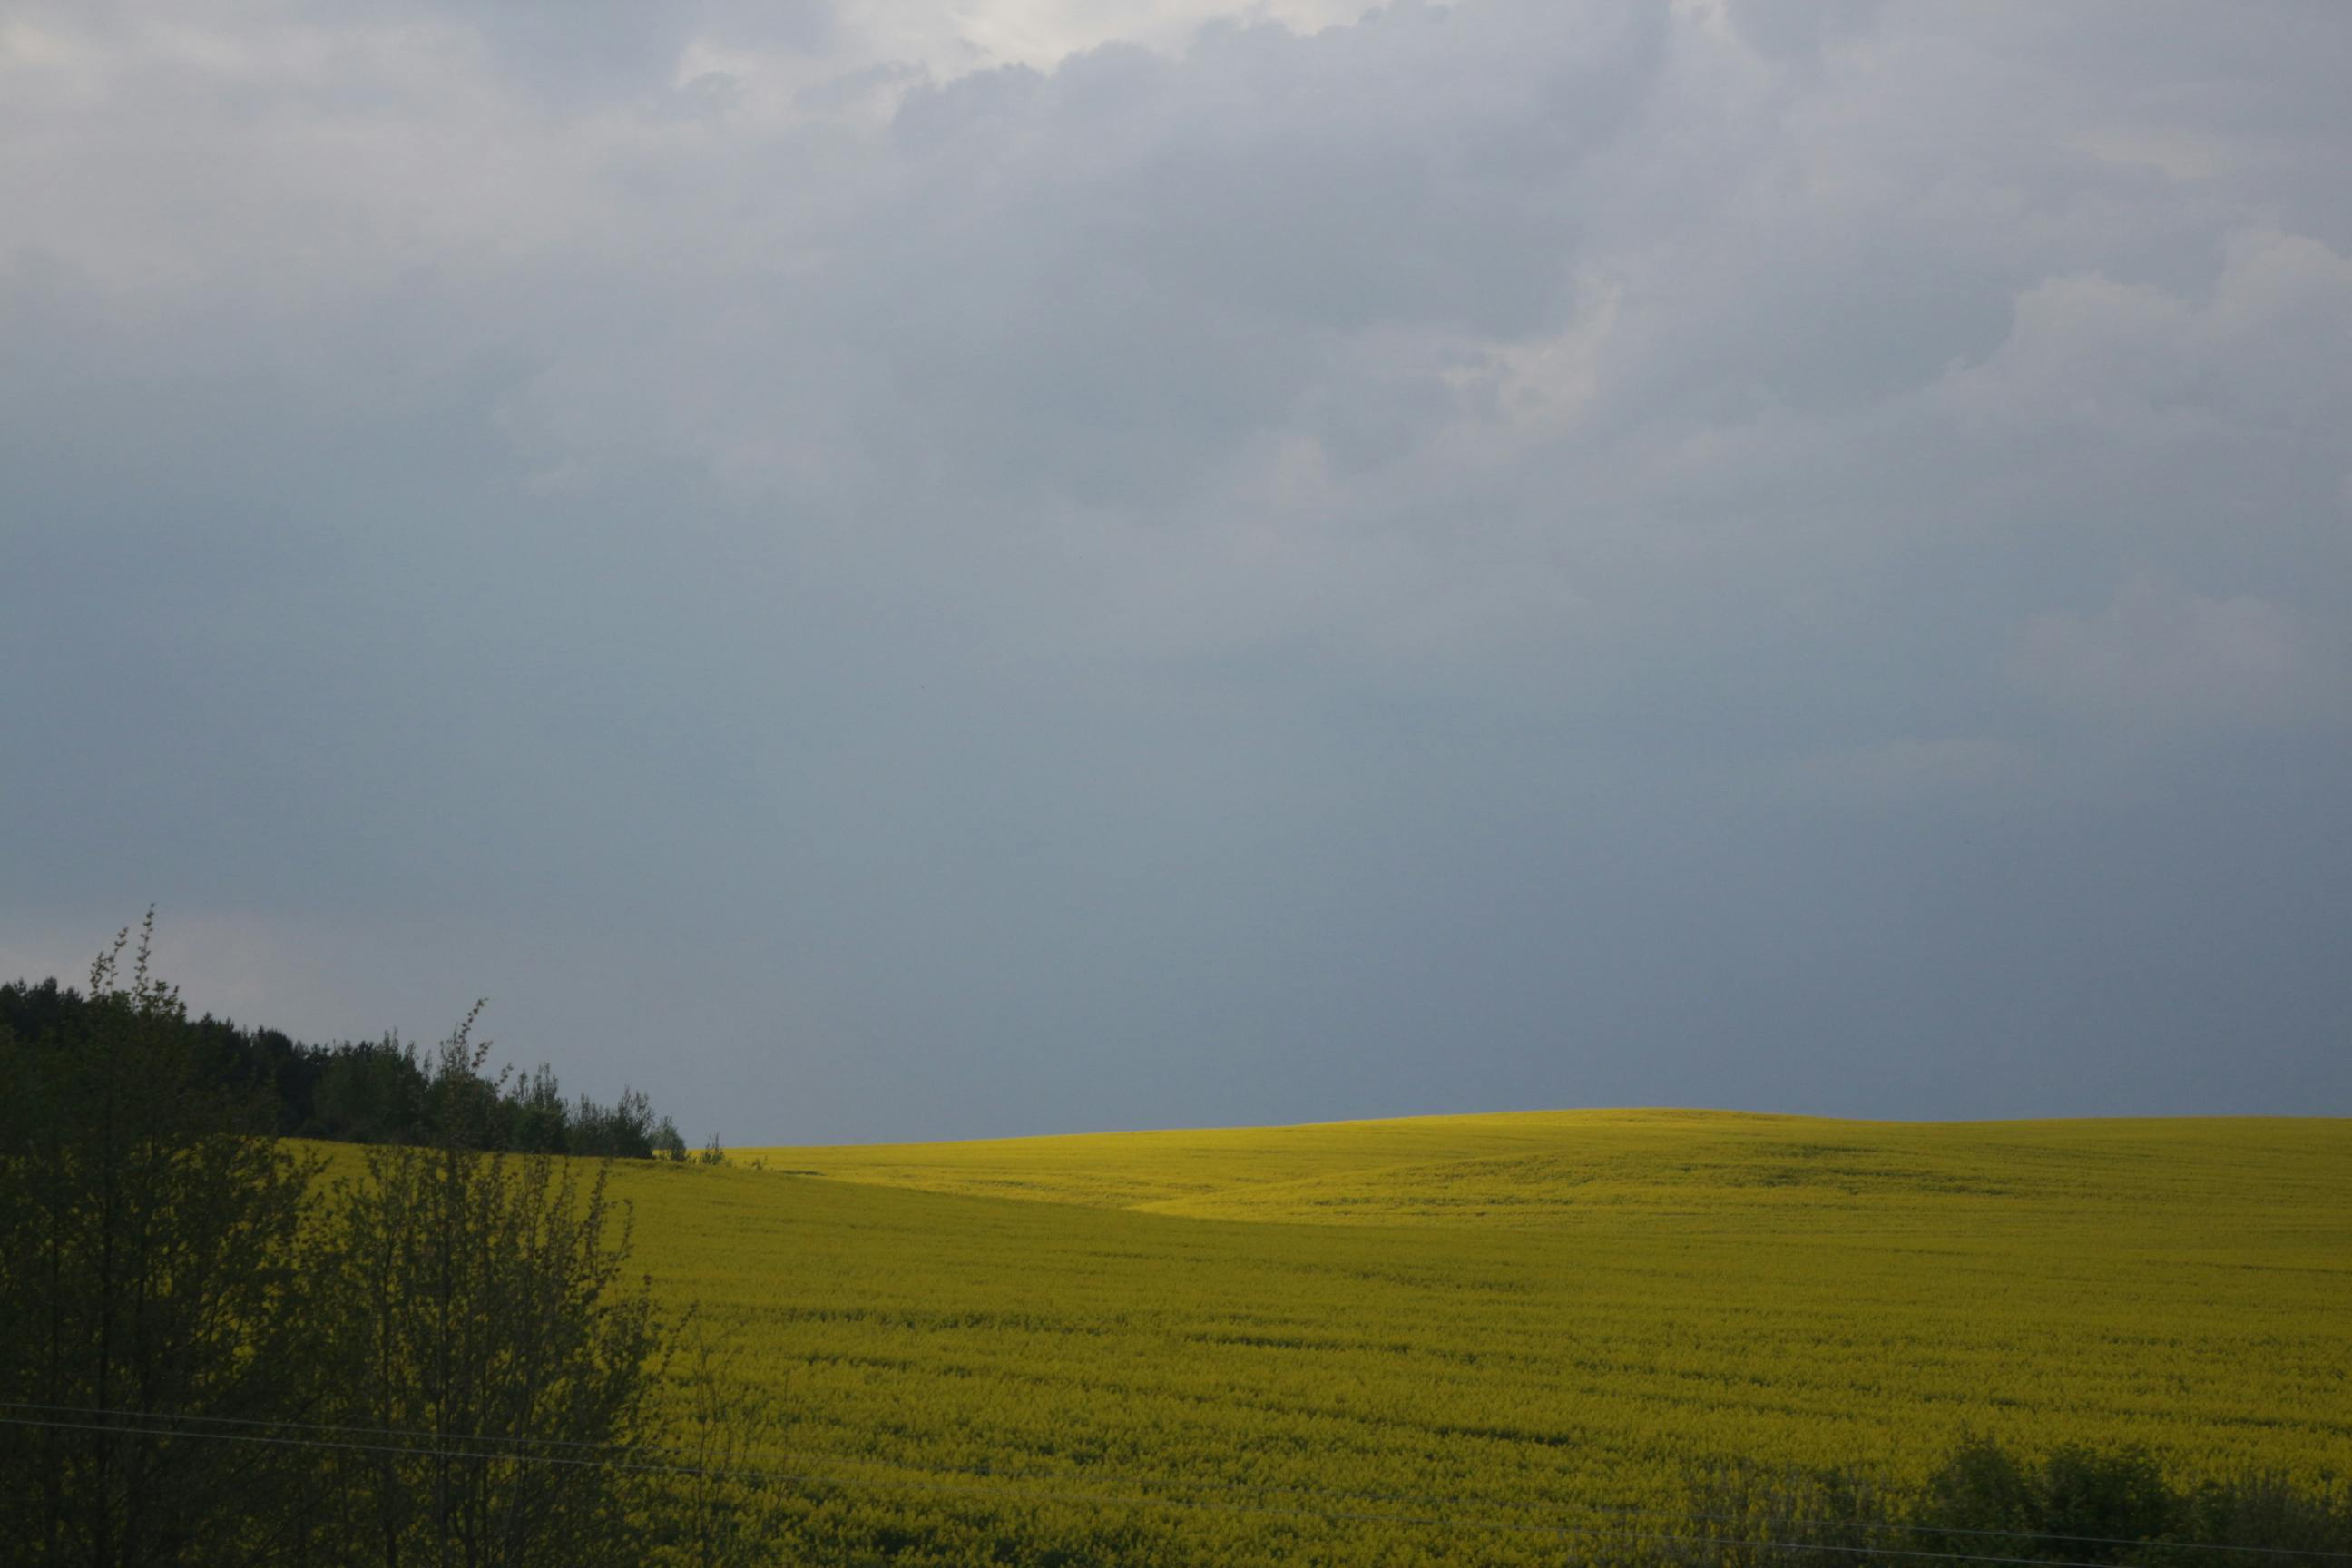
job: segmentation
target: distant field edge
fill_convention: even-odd
[[[2352,1117],[2262,1115],[1894,1121],[1682,1107],[1513,1111],[898,1143],[739,1149],[736,1158],[771,1170],[869,1184],[1210,1217],[1351,1223],[1558,1224],[1636,1210],[1686,1216],[1712,1212],[1892,1214],[1900,1205],[1998,1208],[2063,1199],[2076,1213],[2151,1202],[2242,1205],[2352,1190]]]

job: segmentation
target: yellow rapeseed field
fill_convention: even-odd
[[[637,1253],[663,1295],[733,1333],[744,1375],[775,1401],[760,1464],[844,1480],[799,1494],[789,1524],[814,1562],[887,1548],[917,1562],[1033,1561],[1042,1542],[1069,1562],[1559,1562],[1594,1555],[1599,1527],[1685,1510],[1690,1475],[1716,1465],[1873,1465],[1913,1479],[1966,1430],[2035,1450],[2063,1441],[2144,1445],[2183,1479],[2265,1466],[2310,1480],[2352,1472],[2352,1121],[2273,1119],[1888,1124],[1695,1111],[1591,1111],[918,1145],[738,1151],[727,1168],[624,1165],[616,1187],[635,1207]]]

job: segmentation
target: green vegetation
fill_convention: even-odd
[[[314,1406],[340,1434],[418,1434],[417,1442],[311,1450],[317,1501],[303,1520],[339,1562],[579,1564],[641,1562],[641,1532],[631,1522],[650,1497],[644,1472],[537,1461],[590,1452],[643,1464],[658,1458],[654,1362],[666,1337],[648,1296],[625,1278],[626,1249],[600,1172],[541,1154],[501,1158],[479,1152],[479,1129],[464,1125],[465,1107],[496,1114],[482,1075],[480,1055],[468,1053],[469,1019],[441,1054],[435,1075],[453,1119],[431,1146],[393,1145],[366,1150],[360,1176],[324,1189],[300,1285],[305,1305],[304,1352],[326,1380]]]
[[[371,1147],[340,1180],[321,1181],[321,1163],[269,1136],[268,1097],[220,1080],[195,1054],[176,993],[148,974],[145,932],[130,975],[119,973],[129,933],[94,965],[89,997],[43,1037],[27,1042],[0,1024],[0,1533],[9,1562],[108,1568],[268,1563],[511,1565],[641,1564],[656,1537],[646,1512],[663,1500],[656,1354],[667,1337],[650,1299],[623,1283],[625,1247],[599,1173],[549,1156],[482,1152],[482,1124],[503,1109],[466,1024],[436,1055],[427,1084],[432,1145]]]
[[[1811,1565],[1928,1559],[2088,1564],[2122,1563],[2206,1568],[2252,1562],[2316,1563],[2352,1554],[2352,1495],[2341,1487],[2299,1487],[2273,1473],[2188,1483],[2174,1481],[2146,1450],[2063,1444],[2035,1458],[1979,1436],[1969,1436],[1942,1458],[1922,1486],[1890,1485],[1884,1471],[1729,1468],[1706,1476],[1693,1488],[1683,1529],[1705,1541],[1678,1542],[1659,1553],[1666,1561],[1718,1568],[1768,1563]]]
[[[236,1562],[251,1542],[250,1498],[305,1491],[299,1456],[279,1447],[135,1438],[115,1413],[186,1412],[236,1426],[309,1405],[313,1390],[298,1261],[310,1169],[278,1145],[238,1133],[256,1125],[248,1104],[201,1077],[184,1047],[174,996],[144,971],[117,977],[121,944],[94,969],[90,1000],[66,1030],[28,1047],[0,1026],[0,1532],[16,1562],[109,1564]]]
[[[310,1046],[272,1028],[246,1028],[207,1015],[194,1020],[175,1010],[151,1025],[175,1037],[173,1048],[189,1062],[192,1080],[210,1092],[231,1094],[265,1110],[262,1125],[284,1136],[365,1143],[430,1142],[446,1112],[439,1098],[456,1089],[436,1072],[432,1057],[394,1036],[373,1040]],[[627,1089],[609,1106],[587,1097],[567,1101],[552,1071],[543,1064],[532,1073],[468,1082],[462,1091],[482,1101],[467,1111],[481,1148],[612,1158],[685,1157],[685,1142],[669,1117],[657,1118],[646,1094]],[[52,979],[0,984],[0,1029],[29,1046],[69,1038],[91,1026],[104,1001]]]

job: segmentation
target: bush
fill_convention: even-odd
[[[148,973],[152,915],[135,941],[127,930],[92,966],[89,997],[28,1041],[0,1028],[0,1535],[16,1563],[226,1564],[267,1562],[280,1542],[261,1514],[265,1500],[299,1495],[304,1468],[296,1449],[224,1436],[304,1407],[314,1382],[307,1281],[297,1266],[311,1168],[268,1138],[269,1105],[205,1080],[192,1057],[178,994]]]
[[[627,1227],[608,1204],[602,1171],[585,1185],[551,1155],[486,1152],[480,1129],[499,1100],[470,1041],[471,1016],[442,1048],[432,1083],[442,1122],[435,1145],[372,1148],[362,1178],[337,1188],[328,1205],[318,1275],[331,1422],[356,1429],[409,1434],[392,1452],[339,1453],[333,1460],[332,1559],[352,1563],[435,1560],[465,1567],[636,1563],[642,1557],[640,1476],[654,1434],[652,1362],[663,1337],[645,1288],[624,1284]]]
[[[2033,1479],[2021,1460],[1988,1438],[1967,1436],[1931,1476],[1913,1511],[1920,1550],[2011,1556],[2033,1555],[2038,1546],[2040,1504]]]
[[[2036,1520],[2044,1556],[2084,1550],[2115,1554],[2104,1560],[2124,1561],[2113,1542],[2161,1541],[2172,1535],[2181,1519],[2181,1500],[2168,1488],[2154,1458],[2137,1447],[2103,1454],[2073,1443],[2055,1449],[2045,1458],[2035,1484]]]
[[[1686,1568],[1759,1568],[1768,1564],[1828,1565],[1870,1562],[1875,1553],[2146,1565],[2149,1568],[2205,1568],[2247,1562],[2246,1552],[2352,1552],[2352,1496],[2342,1485],[2298,1486],[2266,1472],[2184,1488],[2170,1485],[2154,1458],[2138,1447],[2103,1452],[2070,1443],[2032,1460],[1981,1436],[1964,1436],[1916,1491],[1896,1490],[1864,1471],[1731,1468],[1711,1471],[1693,1481],[1685,1520],[1656,1531],[1675,1539],[1656,1543],[1655,1559]]]
[[[2324,1552],[2352,1550],[2352,1501],[2340,1488],[2298,1488],[2264,1472],[2185,1488],[2172,1486],[2153,1457],[2137,1447],[2103,1453],[2077,1444],[2062,1445],[2032,1464],[1983,1437],[1966,1438],[1934,1473],[1912,1510],[1914,1543],[1922,1551],[2064,1559],[2079,1563],[2185,1565],[2244,1562],[2245,1550]]]
[[[598,1173],[585,1181],[548,1153],[500,1155],[484,1145],[514,1131],[499,1083],[484,1077],[469,1016],[418,1080],[434,1142],[372,1147],[362,1175],[321,1191],[317,1164],[294,1158],[276,1141],[278,1100],[215,1072],[173,991],[148,975],[152,915],[127,983],[119,975],[130,931],[93,965],[89,994],[23,993],[48,1010],[30,1040],[0,1017],[0,1535],[9,1563],[88,1565],[437,1563],[442,1568],[644,1562],[662,1326],[643,1283],[625,1279],[628,1232]],[[348,1053],[349,1087],[400,1089],[413,1051]],[[383,1110],[372,1089],[345,1103]]]

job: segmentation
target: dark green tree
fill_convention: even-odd
[[[326,1100],[368,1129],[433,1141],[373,1146],[360,1173],[333,1184],[277,1139],[286,1110],[282,1075],[247,1072],[240,1031],[190,1026],[176,992],[149,974],[152,919],[94,964],[87,995],[56,987],[11,987],[0,1017],[0,1561],[103,1568],[238,1563],[499,1565],[642,1563],[666,1502],[653,1450],[665,1332],[642,1280],[626,1276],[628,1226],[594,1172],[548,1154],[498,1154],[485,1146],[517,1136],[517,1116],[562,1103],[544,1072],[514,1095],[485,1073],[469,1017],[425,1069],[396,1043],[332,1055]]]
[[[643,1283],[627,1279],[628,1224],[608,1198],[602,1170],[583,1182],[572,1165],[543,1153],[505,1154],[483,1147],[501,1103],[468,1017],[438,1053],[430,1090],[436,1119],[433,1143],[370,1148],[362,1175],[337,1189],[328,1202],[320,1276],[333,1423],[402,1436],[369,1450],[332,1453],[335,1560],[392,1568],[425,1562],[449,1568],[635,1563],[643,1558],[646,1469],[656,1435],[656,1360],[664,1334]]]
[[[569,1152],[570,1108],[550,1067],[543,1063],[534,1073],[521,1078],[505,1095],[508,1126],[503,1146],[520,1152],[561,1153]]]
[[[418,1135],[425,1121],[426,1075],[413,1047],[390,1036],[380,1040],[349,1045],[326,1054],[314,1091],[310,1115],[297,1129],[306,1136],[338,1141],[374,1143],[407,1142]]]
[[[653,1135],[652,1142],[656,1158],[676,1163],[684,1162],[687,1157],[686,1144],[682,1135],[670,1117],[663,1116]]]
[[[0,1533],[12,1562],[92,1565],[244,1563],[269,1561],[285,1543],[269,1515],[273,1500],[299,1493],[296,1451],[255,1440],[249,1423],[303,1410],[310,1396],[305,1283],[298,1267],[305,1197],[314,1169],[273,1141],[274,1101],[229,1089],[200,1070],[177,992],[150,975],[152,911],[134,937],[126,930],[92,966],[88,996],[35,1037],[0,1037]]]

